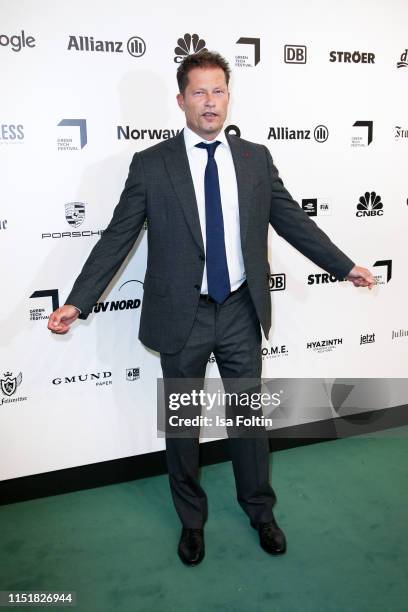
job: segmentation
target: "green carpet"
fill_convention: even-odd
[[[76,610],[87,612],[124,611],[151,612],[193,611],[360,612],[367,611],[396,612],[408,610],[408,512],[407,427],[367,436],[327,442],[278,452],[271,459],[274,489],[279,497],[274,514],[287,535],[288,551],[283,557],[270,557],[258,545],[258,537],[237,503],[230,462],[202,468],[202,482],[209,497],[209,519],[206,526],[206,557],[200,566],[190,568],[181,564],[176,553],[180,527],[170,499],[167,475],[0,507],[0,590],[74,590],[78,593]]]

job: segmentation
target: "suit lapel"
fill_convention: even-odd
[[[242,248],[244,248],[246,234],[251,208],[251,196],[253,192],[253,176],[250,171],[250,160],[249,155],[242,142],[238,137],[232,137],[227,134],[227,139],[230,146],[235,169],[238,190],[238,194],[240,221],[240,231]]]
[[[174,189],[182,206],[185,217],[194,238],[197,244],[204,253],[204,246],[201,231],[198,209],[193,182],[184,141],[183,130],[180,134],[168,142],[168,146],[164,157],[165,163]]]

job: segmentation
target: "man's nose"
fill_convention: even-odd
[[[205,105],[208,106],[214,106],[215,104],[215,98],[212,93],[208,93],[206,96]]]

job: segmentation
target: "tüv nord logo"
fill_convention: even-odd
[[[383,210],[383,204],[381,201],[381,196],[377,195],[375,191],[371,192],[367,192],[359,198],[359,202],[357,205],[356,217],[377,216],[382,216],[384,211]]]
[[[183,38],[178,38],[177,45],[174,50],[175,55],[174,62],[179,63],[187,56],[191,54],[197,53],[201,51],[208,51],[205,47],[206,43],[205,40],[201,39],[198,34],[190,34],[186,33]]]

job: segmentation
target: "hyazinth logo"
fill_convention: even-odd
[[[365,194],[359,198],[359,202],[357,205],[356,217],[377,216],[382,216],[384,211],[383,210],[383,204],[381,201],[381,196],[377,195],[374,191],[372,192],[365,192]]]
[[[208,51],[205,47],[206,43],[205,40],[201,39],[198,34],[190,34],[186,33],[183,38],[178,38],[177,45],[174,50],[175,55],[174,62],[179,63],[187,56],[191,54],[197,53],[201,51]]]

